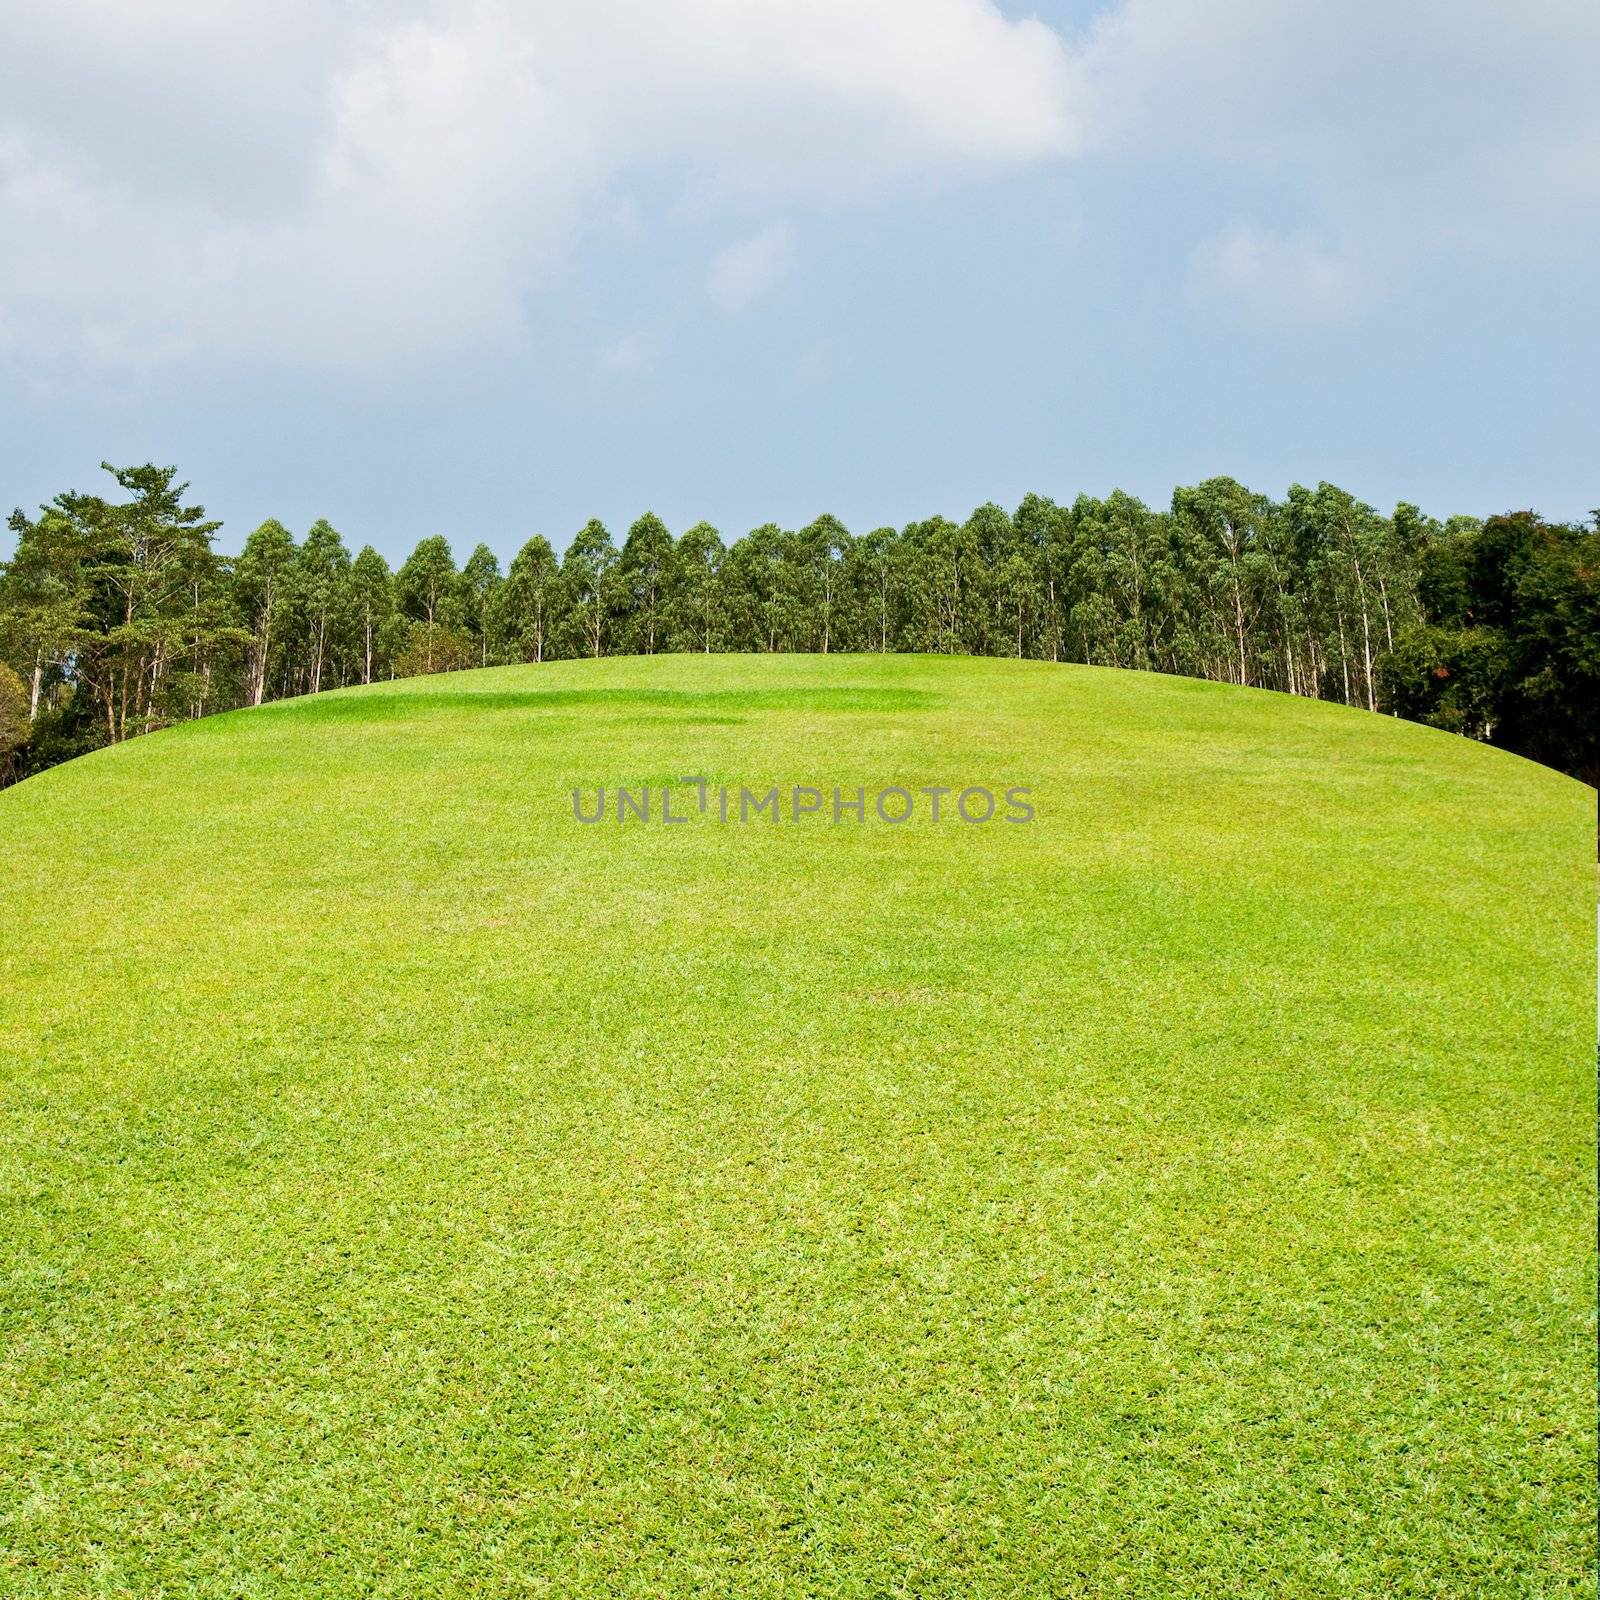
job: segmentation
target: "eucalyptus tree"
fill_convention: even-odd
[[[563,557],[561,571],[568,609],[568,627],[577,653],[597,658],[606,652],[619,606],[618,554],[609,531],[599,519],[590,519],[574,538]]]
[[[1073,506],[1075,577],[1084,595],[1072,614],[1109,658],[1107,665],[1173,670],[1176,621],[1181,606],[1182,577],[1175,562],[1168,520],[1119,489],[1102,501],[1082,495]]]
[[[904,551],[899,531],[891,527],[881,526],[852,541],[843,556],[844,578],[860,628],[862,645],[881,654],[900,647],[899,636],[904,598]]]
[[[321,691],[324,671],[335,635],[350,602],[351,557],[340,535],[326,519],[318,519],[309,529],[295,559],[293,574],[295,594],[304,629],[305,658],[302,667],[302,681],[311,694]]]
[[[1068,618],[1074,643],[1073,659],[1080,659],[1089,665],[1124,667],[1130,664],[1125,657],[1130,641],[1125,624],[1108,595],[1102,589],[1087,586],[1073,604]]]
[[[1261,612],[1255,663],[1261,685],[1308,697],[1319,697],[1322,688],[1321,643],[1316,628],[1316,608],[1308,575],[1297,557],[1297,531],[1282,505],[1262,496],[1260,518],[1255,532],[1253,558],[1261,596]]]
[[[297,553],[293,537],[280,521],[268,518],[249,535],[234,566],[231,585],[236,613],[248,636],[247,701],[254,706],[264,703],[274,651],[282,652],[293,613],[293,576]]]
[[[1389,569],[1394,560],[1392,523],[1339,487],[1323,481],[1314,492],[1296,484],[1289,489],[1285,510],[1298,532],[1301,560],[1311,575],[1325,615],[1332,618],[1339,651],[1339,687],[1345,703],[1364,703],[1369,711],[1378,709],[1378,656],[1395,647],[1394,609],[1390,601]]]
[[[1245,685],[1258,681],[1258,626],[1269,597],[1260,536],[1270,513],[1270,503],[1228,477],[1212,478],[1195,487],[1174,489],[1172,501],[1173,530],[1178,549],[1192,564],[1195,594],[1217,639],[1225,644],[1226,671],[1209,673]]]
[[[808,638],[806,647],[828,654],[835,645],[841,621],[841,606],[848,592],[843,580],[853,538],[837,517],[824,513],[792,537],[793,567],[800,586],[800,606]]]
[[[1378,546],[1375,573],[1384,620],[1386,648],[1393,652],[1399,633],[1420,618],[1418,590],[1421,558],[1432,542],[1444,534],[1438,521],[1423,514],[1417,506],[1400,501],[1391,516],[1377,523]]]
[[[479,542],[463,566],[460,576],[460,599],[464,625],[477,642],[480,667],[489,665],[493,651],[491,638],[494,596],[503,582],[498,560],[486,544]]]
[[[541,664],[550,653],[551,641],[560,633],[563,590],[559,565],[548,540],[537,535],[528,539],[511,562],[506,579],[493,596],[492,611],[496,635],[508,643],[519,659]]]
[[[661,518],[647,511],[631,525],[617,564],[618,597],[627,617],[623,643],[634,653],[653,655],[664,641],[667,629],[666,604],[674,553],[673,538]]]
[[[1039,655],[1058,662],[1065,647],[1064,610],[1066,591],[1063,580],[1068,564],[1065,512],[1050,499],[1029,493],[1011,518],[1013,537],[1008,563],[1019,555],[1032,573],[1034,628]],[[1016,604],[1020,575],[1014,573],[1004,581],[1009,604]]]
[[[673,646],[707,653],[728,647],[728,621],[723,572],[726,550],[718,530],[703,520],[687,530],[677,542],[669,575],[667,617]]]
[[[379,670],[385,630],[396,612],[394,580],[387,562],[371,545],[365,545],[351,563],[349,582],[349,615],[361,683],[372,683]]]
[[[963,523],[963,537],[972,555],[967,568],[969,595],[961,646],[969,654],[1012,653],[1015,613],[1011,601],[1020,597],[1014,594],[1003,602],[997,587],[999,570],[1016,552],[1016,533],[1009,514],[991,501],[977,507]],[[1025,560],[1011,572],[1015,584],[1031,587],[1032,576]],[[1031,618],[1037,608],[1030,598],[1023,601],[1023,611]],[[1025,628],[1024,649],[1028,647]]]
[[[984,628],[985,573],[979,523],[957,524],[941,516],[908,525],[902,536],[909,647],[941,653],[968,653],[979,647]]]
[[[411,651],[414,633],[423,625],[413,623],[397,603],[381,623],[378,629],[375,644],[374,676],[391,680],[407,674],[402,672],[401,664]]]
[[[166,714],[174,720],[191,719],[239,705],[242,696],[245,653],[252,636],[237,623],[229,587],[232,563],[213,554],[208,546],[194,545],[183,562],[182,629],[185,645],[168,678]]]
[[[730,548],[723,568],[736,649],[775,652],[786,642],[798,610],[790,562],[790,537],[777,524],[767,523],[752,530]]]
[[[449,544],[441,535],[422,539],[394,576],[400,610],[419,628],[414,645],[407,646],[407,666],[426,674],[440,669],[437,662],[446,658],[454,660],[461,652],[452,646],[447,652],[443,647],[442,630],[455,628],[462,620],[461,585]]]
[[[1020,659],[1039,624],[1042,607],[1037,571],[1021,548],[1012,548],[1002,559],[992,575],[992,583],[997,622],[1004,631],[1005,638],[1014,645],[1014,655]]]

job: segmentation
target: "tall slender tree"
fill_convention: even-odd
[[[497,589],[492,603],[496,630],[519,659],[542,664],[561,625],[560,605],[562,596],[559,567],[548,540],[536,535],[527,540],[511,563],[505,582]]]
[[[619,598],[627,611],[626,645],[635,653],[654,655],[666,632],[666,602],[674,551],[672,537],[663,521],[653,513],[645,512],[630,528],[618,561],[617,574]]]
[[[902,550],[899,532],[891,527],[878,527],[853,542],[844,556],[845,577],[861,627],[861,641],[865,648],[881,654],[901,647],[899,642],[904,588]]]
[[[827,655],[835,647],[840,631],[840,613],[846,590],[844,576],[852,541],[850,533],[838,519],[830,514],[823,514],[798,533],[794,540],[795,560],[802,576],[807,624],[808,647]]]
[[[273,653],[283,649],[293,607],[293,572],[297,552],[292,535],[277,519],[268,519],[250,534],[233,569],[233,591],[236,610],[250,638],[247,674],[249,704],[260,705],[265,699]]]
[[[304,683],[311,694],[320,691],[335,635],[350,601],[351,559],[340,535],[325,519],[318,519],[308,531],[298,553],[294,568],[294,588],[305,631]]]
[[[569,608],[569,624],[578,652],[597,658],[603,654],[610,639],[614,617],[619,608],[618,554],[608,529],[597,519],[591,519],[577,534],[563,557],[562,572]]]
[[[727,617],[722,574],[726,551],[719,532],[703,520],[686,531],[677,543],[671,568],[667,612],[674,647],[708,653],[725,647],[727,636]]]
[[[1263,497],[1254,495],[1231,478],[1213,478],[1195,487],[1174,490],[1172,509],[1174,537],[1189,558],[1194,580],[1194,593],[1203,607],[1212,633],[1223,643],[1226,669],[1219,673],[1244,686],[1256,681],[1256,627],[1265,601],[1260,536],[1269,509]]]
[[[461,579],[462,606],[466,630],[477,642],[480,666],[489,666],[491,658],[493,603],[495,594],[503,581],[498,560],[486,544],[478,543],[462,568]]]
[[[372,683],[380,667],[380,650],[385,630],[395,611],[394,583],[388,564],[372,546],[366,544],[356,556],[351,566],[349,590],[350,610],[361,683]]]
[[[417,625],[417,635],[409,649],[417,670],[429,673],[438,670],[442,652],[441,630],[459,625],[462,613],[460,582],[448,542],[441,535],[422,539],[394,576],[400,609]],[[449,652],[452,659],[456,653],[452,645]]]

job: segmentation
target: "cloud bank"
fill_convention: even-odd
[[[736,313],[780,288],[795,219],[810,209],[856,206],[903,185],[957,183],[1043,163],[1123,161],[1198,160],[1248,175],[1250,199],[1203,238],[1173,240],[1193,287],[1280,315],[1347,315],[1407,250],[1576,248],[1600,215],[1600,112],[1588,85],[1600,63],[1600,10],[1585,0],[1385,4],[1372,0],[1114,0],[1076,37],[983,0],[491,0],[475,3],[329,5],[308,0],[9,0],[0,89],[0,361],[102,373],[199,362],[377,374],[514,344],[537,328],[547,275],[632,184],[670,184],[706,209],[706,276],[713,304]],[[1279,215],[1258,216],[1262,183],[1280,187]]]
[[[0,227],[15,244],[0,263],[0,340],[68,353],[92,365],[220,354],[345,367],[393,355],[516,337],[544,267],[615,184],[633,174],[675,166],[708,194],[851,198],[915,175],[981,170],[1063,154],[1076,144],[1063,43],[1041,23],[1008,21],[986,0],[601,0],[350,8],[242,0],[129,0],[113,10],[70,0],[13,0],[14,26],[0,85]],[[739,299],[735,265],[721,293]]]

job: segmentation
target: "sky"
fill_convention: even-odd
[[[621,533],[646,508],[677,530],[706,517],[731,538],[766,520],[795,527],[828,510],[857,530],[1044,492],[1060,499],[1122,487],[1164,506],[1174,485],[1226,473],[1265,493],[1327,478],[1386,510],[1403,498],[1438,516],[1522,507],[1576,519],[1600,504],[1594,376],[1600,352],[1600,5],[1583,0],[1083,0],[409,0],[0,0],[0,501],[32,508],[63,489],[95,486],[100,461],[176,463],[233,548],[268,515],[301,532],[317,516],[395,559],[433,533],[509,556],[534,532],[562,547],[591,515]]]

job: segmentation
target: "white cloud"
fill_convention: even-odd
[[[1096,26],[1075,41],[986,0],[371,0],[349,6],[307,0],[7,0],[0,64],[0,359],[26,375],[77,367],[98,382],[173,361],[375,374],[514,346],[536,325],[543,274],[649,183],[677,185],[714,228],[725,212],[774,216],[868,199],[894,184],[948,179],[1063,158],[1182,156],[1243,177],[1253,196],[1234,209],[1263,221],[1205,244],[1191,263],[1194,286],[1296,311],[1348,309],[1423,251],[1592,249],[1600,206],[1600,8],[1590,0],[1296,0],[1108,0]],[[753,238],[711,266],[713,299],[735,309],[775,283],[787,253],[779,230]]]
[[[1345,320],[1359,308],[1362,287],[1359,272],[1349,258],[1303,234],[1286,236],[1239,224],[1201,243],[1190,258],[1190,287],[1198,297],[1230,300],[1252,313],[1279,320],[1308,324]]]
[[[9,0],[7,49],[0,68],[0,320],[20,346],[56,363],[69,351],[86,367],[204,357],[356,369],[517,340],[539,270],[589,216],[614,208],[619,181],[672,164],[705,193],[852,198],[909,175],[977,170],[1059,154],[1073,147],[1067,58],[1059,37],[1037,22],[1008,22],[990,0],[487,0],[465,5],[377,0],[357,11],[287,0],[126,0],[109,15],[88,0]],[[727,304],[758,294],[782,256],[777,234],[717,269]]]
[[[1540,260],[1592,251],[1600,244],[1600,106],[1591,88],[1600,67],[1600,8],[1590,0],[1450,0],[1128,0],[1104,11],[1076,57],[1080,102],[1095,152],[1130,159],[1171,156],[1231,178],[1257,222],[1232,226],[1191,247],[1187,284],[1197,300],[1222,300],[1269,319],[1327,322],[1349,319],[1414,278],[1428,258],[1460,253]]]
[[[1589,0],[1311,0],[1122,0],[1105,10],[1078,58],[1084,114],[1098,148],[1126,154],[1179,153],[1283,184],[1289,200],[1351,238],[1361,233],[1409,248],[1524,249],[1529,226],[1567,233],[1600,220],[1600,105],[1591,88],[1600,66],[1600,6]]]
[[[791,254],[791,236],[788,226],[780,223],[724,250],[715,259],[710,276],[709,291],[713,303],[726,313],[742,312],[767,296],[786,272]]]

